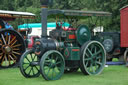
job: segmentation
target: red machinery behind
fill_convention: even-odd
[[[121,30],[120,28],[121,34],[120,33],[121,37],[121,47],[128,47],[128,6],[124,6],[126,7],[121,8],[120,12],[121,20],[120,19],[121,26]]]
[[[120,45],[121,47],[126,48],[126,49],[124,53],[124,60],[126,61],[126,65],[128,68],[128,5],[126,6],[124,6],[124,7],[120,9],[120,20],[121,18],[120,22],[121,26],[120,30],[121,32],[120,37],[121,35]]]

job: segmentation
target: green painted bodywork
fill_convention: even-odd
[[[80,25],[77,30],[76,32],[77,42],[79,42],[80,45],[82,45],[86,42],[90,40],[91,40],[91,33],[89,29],[86,25]]]
[[[65,60],[80,60],[80,48],[78,47],[67,47],[66,49],[65,47],[64,54]]]

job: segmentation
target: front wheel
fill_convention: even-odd
[[[64,58],[60,52],[53,50],[49,51],[48,51],[45,53],[44,54],[41,59],[40,64],[41,73],[45,80],[56,80],[60,78],[63,74],[64,73],[65,63]]]
[[[104,48],[100,42],[96,41],[89,41],[87,42],[82,46],[81,51],[80,67],[81,70],[84,74],[89,75],[96,75],[101,73],[105,65],[106,61],[106,52]]]
[[[20,62],[20,70],[23,76],[27,78],[29,78],[38,77],[40,74],[39,62],[39,58],[38,57],[33,51],[34,50],[30,50],[26,51],[21,57]]]

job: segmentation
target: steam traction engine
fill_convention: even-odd
[[[87,75],[96,75],[101,73],[104,67],[106,60],[106,53],[101,43],[97,41],[91,41],[91,33],[87,26],[85,25],[81,25],[76,29],[75,29],[72,27],[66,28],[68,29],[63,29],[63,28],[58,22],[56,25],[56,29],[55,29],[51,31],[49,36],[47,36],[47,15],[54,14],[56,15],[59,14],[66,16],[87,16],[86,14],[91,15],[89,14],[100,16],[100,14],[103,15],[107,14],[103,12],[99,13],[95,13],[93,14],[89,12],[76,11],[66,10],[52,10],[48,11],[47,8],[47,4],[43,2],[42,11],[42,38],[35,42],[33,49],[26,51],[22,56],[20,60],[20,69],[23,76],[29,78],[34,77],[38,77],[40,74],[41,73],[45,80],[56,80],[60,78],[63,75],[64,71],[67,72],[71,72],[76,71],[80,68],[83,73]],[[48,0],[46,0],[47,3]]]

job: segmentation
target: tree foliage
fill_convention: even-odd
[[[112,13],[112,17],[109,19],[107,18],[104,20],[103,21],[104,24],[106,29],[109,30],[113,29],[115,30],[119,30],[120,28],[120,11],[119,9],[128,4],[128,0],[53,0],[53,5],[49,8],[59,9],[63,9],[80,10],[85,10],[102,11],[107,11]],[[36,19],[32,20],[29,20],[29,22],[39,22],[41,21],[40,12],[41,11],[40,6],[40,0],[0,0],[0,10],[4,10],[19,11],[25,11],[34,13],[37,16]]]

